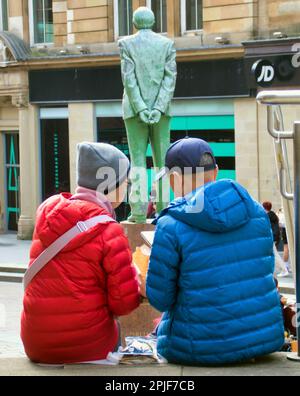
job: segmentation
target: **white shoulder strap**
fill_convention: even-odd
[[[68,231],[60,237],[51,245],[41,253],[39,257],[34,261],[25,274],[23,282],[25,291],[35,276],[62,250],[78,235],[85,232],[99,224],[104,223],[102,224],[116,222],[115,220],[108,216],[103,215],[95,217],[83,222],[78,222],[77,225]]]

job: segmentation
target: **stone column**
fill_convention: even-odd
[[[36,180],[34,180],[34,171],[33,166],[35,155],[36,146],[33,138],[34,132],[30,126],[30,112],[27,93],[19,94],[13,97],[12,100],[13,105],[19,109],[19,131],[20,153],[20,191],[21,213],[18,228],[18,239],[25,240],[31,239],[34,227],[34,216],[36,197],[35,192]]]
[[[54,40],[55,46],[63,46],[67,45],[68,36],[67,33],[67,1],[65,0],[57,0],[53,1],[53,14],[54,36]]]
[[[20,38],[28,42],[29,42],[29,31],[28,8],[28,0],[16,0],[12,1],[9,1],[8,4],[9,29],[9,31],[15,34]]]
[[[71,192],[74,193],[76,186],[76,173],[77,151],[77,144],[84,141],[92,142],[96,142],[96,120],[94,104],[92,103],[73,103],[69,105],[69,137],[70,159],[70,170]]]
[[[167,0],[167,10],[168,30],[168,35],[171,37],[175,37],[180,36],[180,1],[178,0]]]
[[[255,199],[260,200],[259,181],[259,158],[258,137],[257,114],[257,105],[255,99],[236,99],[234,104],[235,108],[235,130],[236,152],[236,169],[237,181],[245,187]]]
[[[268,5],[268,0],[259,0],[258,4],[257,5],[258,25],[258,33],[260,37],[266,37],[266,35],[269,31],[269,24]]]

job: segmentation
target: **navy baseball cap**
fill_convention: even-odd
[[[191,169],[193,174],[199,172],[199,168],[203,168],[205,172],[213,170],[217,168],[217,164],[213,152],[211,148],[207,142],[201,139],[195,138],[189,138],[187,137],[172,144],[168,151],[166,155],[165,166],[156,176],[156,182],[168,174],[175,168],[179,168],[183,172],[187,169]],[[211,156],[211,160],[207,161],[207,156]]]

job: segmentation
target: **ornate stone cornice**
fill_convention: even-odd
[[[13,64],[9,66],[11,69],[20,68],[27,70],[44,69],[56,69],[80,67],[95,67],[116,66],[120,66],[120,58],[119,53],[105,53],[101,54],[96,54],[72,56],[50,57],[33,58]],[[241,58],[244,56],[245,50],[243,46],[223,46],[219,47],[193,48],[177,48],[177,62],[199,61],[204,60],[234,58]]]
[[[21,108],[27,108],[29,104],[29,96],[28,92],[22,92],[12,95],[12,105],[20,109]]]

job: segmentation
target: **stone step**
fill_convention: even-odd
[[[0,272],[10,273],[25,274],[27,268],[24,266],[19,266],[8,264],[0,264]]]
[[[0,272],[0,282],[18,283],[22,283],[23,281],[23,274],[19,273],[9,272]]]
[[[286,294],[295,295],[295,291],[294,282],[293,283],[292,279],[280,279],[279,282],[279,290],[281,294]]]
[[[279,290],[280,293],[283,294],[291,295],[295,295],[296,292],[294,288],[288,287],[280,287]]]

